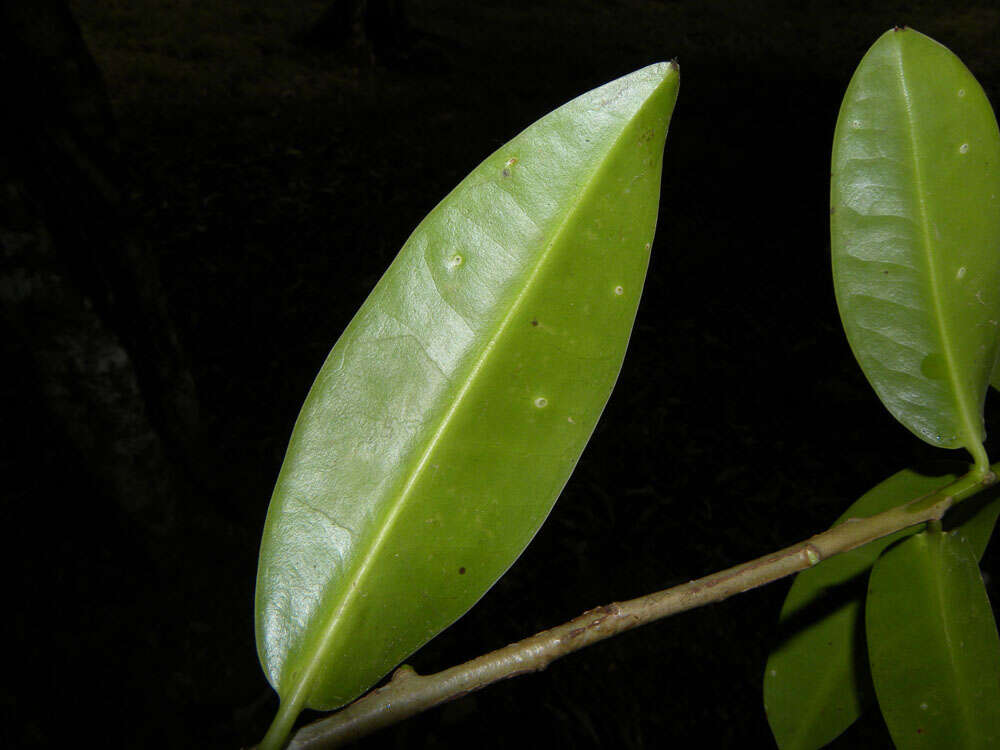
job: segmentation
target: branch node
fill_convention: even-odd
[[[572,640],[578,637],[584,633],[587,628],[579,627],[573,629],[567,633],[564,640],[568,641]]]
[[[808,562],[811,567],[817,565],[822,559],[822,555],[818,549],[813,544],[809,543],[804,546],[803,552]]]
[[[399,684],[419,676],[418,674],[412,666],[405,664],[395,670],[390,680],[390,684]]]

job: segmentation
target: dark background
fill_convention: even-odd
[[[395,52],[354,37],[330,50],[291,41],[320,15],[325,3],[285,0],[75,0],[70,5],[107,88],[117,125],[127,209],[141,242],[158,264],[164,300],[200,402],[199,438],[167,455],[176,472],[173,521],[159,526],[112,497],[64,422],[52,415],[33,360],[34,339],[7,335],[0,375],[4,517],[4,679],[0,681],[0,737],[6,747],[62,746],[74,737],[105,747],[239,747],[259,741],[278,703],[258,666],[251,623],[257,547],[273,481],[302,398],[331,346],[416,224],[479,161],[540,116],[585,91],[654,61],[679,58],[682,84],[666,148],[660,217],[644,297],[618,387],[575,473],[549,519],[525,554],[472,611],[409,660],[419,672],[437,671],[571,618],[587,608],[661,589],[772,551],[823,529],[866,489],[899,469],[938,456],[884,411],[856,365],[840,329],[829,273],[828,201],[829,149],[841,96],[864,50],[891,25],[906,23],[946,44],[968,64],[994,102],[1000,98],[1000,12],[989,3],[851,2],[476,2],[413,0],[404,6],[414,30]],[[761,676],[787,583],[783,582],[607,641],[531,675],[488,688],[373,737],[361,747],[735,747],[771,741],[761,702]],[[887,747],[878,717],[868,717],[839,741],[838,747]]]

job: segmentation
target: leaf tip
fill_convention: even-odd
[[[652,79],[660,83],[669,80],[678,79],[680,67],[677,57],[667,61],[661,61],[649,65],[636,71],[631,75],[647,75]]]

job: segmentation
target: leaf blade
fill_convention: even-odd
[[[356,697],[402,659],[464,613],[516,559],[544,519],[581,454],[616,380],[639,300],[656,219],[663,142],[677,92],[676,65],[654,65],[579,97],[539,121],[483,162],[417,228],[328,357],[299,416],[268,512],[258,573],[256,624],[260,660],[282,700],[318,708],[334,708]]]
[[[979,84],[955,55],[929,38],[910,29],[897,29],[882,35],[865,56],[851,80],[839,116],[834,140],[831,187],[831,229],[835,291],[841,316],[852,350],[880,399],[899,421],[928,443],[948,448],[968,447],[980,463],[983,437],[982,405],[997,353],[997,323],[1000,319],[1000,202],[1000,137],[992,110]]]
[[[922,532],[889,549],[877,562],[872,572],[866,607],[866,621],[872,672],[880,707],[897,748],[989,748],[1000,742],[1000,640],[973,548],[957,534]]]

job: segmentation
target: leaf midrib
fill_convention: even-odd
[[[960,385],[950,337],[944,322],[940,284],[937,265],[934,259],[924,181],[919,158],[919,142],[913,120],[912,98],[906,81],[901,43],[897,36],[897,42],[894,46],[900,92],[906,115],[905,120],[911,151],[916,196],[925,258],[929,272],[930,293],[938,334],[942,347],[946,370],[963,431],[965,446],[975,455],[975,446],[980,443],[971,418],[972,410]]]
[[[943,537],[939,539],[928,538],[928,543],[937,542],[931,550],[933,557],[937,558],[933,564],[932,571],[934,582],[934,593],[943,637],[942,642],[945,647],[948,665],[961,718],[962,733],[967,739],[976,737],[975,724],[968,710],[974,703],[963,688],[965,684],[964,674],[955,658],[955,652],[952,646],[953,640],[951,622],[949,615],[952,610],[948,603],[946,580],[946,571],[948,551],[946,547],[952,541],[942,532],[936,532]]]
[[[614,153],[631,124],[646,108],[650,101],[667,81],[671,71],[656,84],[640,107],[627,119],[618,136],[581,183],[581,186],[564,217],[552,234],[552,238],[540,254],[532,269],[494,334],[484,347],[434,433],[421,453],[419,461],[405,482],[378,533],[343,587],[340,602],[329,618],[315,649],[308,652],[311,656],[299,679],[293,685],[289,701],[305,705],[309,696],[301,693],[311,690],[318,669],[323,660],[322,656],[329,648],[343,614],[354,598],[359,588],[358,583],[363,579],[380,549],[388,537],[396,519],[407,503],[408,496],[419,479],[426,464],[450,424],[452,419],[493,351],[517,313],[550,255],[593,187],[593,181]]]

